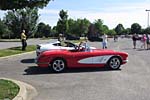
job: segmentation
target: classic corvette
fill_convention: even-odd
[[[38,44],[36,50],[36,52],[37,56],[41,54],[40,53],[48,50],[59,49],[63,49],[72,50],[78,47],[79,46],[71,42],[67,41],[64,42],[64,45],[61,45],[60,41],[56,41],[56,42],[42,44]],[[92,49],[97,49],[94,47],[89,47]]]
[[[128,54],[124,52],[120,52],[112,50],[93,49],[86,50],[85,51],[86,47],[83,48],[83,46],[79,45],[79,47],[75,49],[72,50],[60,49],[51,50],[43,52],[35,59],[36,64],[40,67],[47,67],[51,68],[54,72],[61,72],[65,70],[65,68],[70,68],[93,67],[106,67],[110,68],[114,70],[119,69],[121,65],[127,63],[128,59]]]

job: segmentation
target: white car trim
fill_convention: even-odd
[[[114,55],[105,55],[107,56],[102,56],[90,57],[83,59],[79,60],[78,63],[85,64],[103,64],[107,63],[107,61]]]

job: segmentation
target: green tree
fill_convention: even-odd
[[[96,29],[94,24],[92,23],[91,23],[88,30],[88,34],[91,34],[96,33]]]
[[[51,30],[51,36],[54,37],[58,36],[57,27],[58,26],[54,26]]]
[[[88,28],[90,25],[90,21],[85,18],[83,19],[79,19],[79,25],[78,30],[80,30],[79,35],[81,36],[82,35],[86,36],[88,32]]]
[[[101,19],[99,19],[94,22],[95,32],[96,33],[100,35],[103,35],[101,34],[106,33],[107,34],[109,29],[108,26],[103,24],[103,20]]]
[[[90,21],[86,19],[78,19],[75,21],[71,20],[67,21],[70,23],[68,24],[72,26],[69,27],[69,29],[72,29],[72,33],[78,36],[84,36],[82,35],[86,36],[88,32],[88,29],[90,25]]]
[[[67,11],[61,10],[59,14],[60,18],[57,23],[57,32],[60,33],[64,34],[65,35],[68,31],[68,18]]]
[[[34,35],[34,37],[39,38],[43,37],[44,35],[43,31],[44,29],[45,24],[42,22],[38,24],[37,27],[37,31]]]
[[[68,33],[66,34],[76,34],[77,32],[76,33],[77,28],[76,25],[77,27],[76,22],[76,21],[70,18],[69,20],[68,18]]]
[[[109,29],[107,25],[103,25],[103,33],[109,34],[108,31],[109,33]]]
[[[112,36],[116,35],[116,31],[112,29],[113,30],[110,30],[106,33],[111,36]]]
[[[118,24],[115,29],[115,33],[116,31],[117,35],[121,35],[123,33],[124,29],[123,25],[122,24]]]
[[[103,20],[99,19],[95,21],[94,24],[95,27],[98,34],[103,34]]]
[[[38,8],[42,8],[46,6],[49,2],[50,1],[52,0],[1,0],[0,7],[1,10],[13,10],[27,8],[25,7],[32,8],[36,8],[34,7]]]
[[[14,35],[11,35],[15,38],[20,38],[20,32],[23,30],[21,29],[25,29],[28,34],[26,35],[31,35],[35,33],[36,32],[36,28],[39,15],[38,14],[38,9],[36,8],[33,9],[27,8],[23,9],[19,9],[15,11],[8,11],[5,15],[4,19],[3,19],[5,23],[8,27],[13,33],[12,34]]]
[[[44,36],[46,37],[50,37],[51,33],[51,25],[50,27],[47,23],[47,25],[45,25],[44,32]]]
[[[6,26],[5,25],[1,20],[0,18],[0,38],[2,38],[3,33],[4,35],[4,30]]]
[[[129,28],[127,28],[122,31],[122,35],[127,35],[131,34],[131,29]]]
[[[38,27],[37,30],[36,35],[35,33],[35,37],[44,37],[42,36],[46,37],[49,37],[51,32],[51,28],[47,23],[47,25],[42,22],[40,23],[39,23],[37,27]]]
[[[8,25],[5,25],[3,21],[0,19],[0,38],[10,38],[8,39],[12,38],[10,36],[11,33],[7,26]]]
[[[141,31],[141,26],[137,23],[133,23],[131,26],[131,32],[132,34],[137,33],[138,35]]]
[[[144,30],[144,34],[150,34],[150,27],[148,27]]]

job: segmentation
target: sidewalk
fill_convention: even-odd
[[[37,94],[37,93],[36,89],[32,86],[26,83],[19,81],[11,79],[5,78],[0,78],[1,79],[9,80],[17,84],[20,88],[20,90],[18,94],[13,100],[32,100]]]

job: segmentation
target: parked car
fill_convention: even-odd
[[[61,45],[60,41],[55,41],[57,42],[43,44],[38,44],[36,50],[36,52],[37,56],[41,54],[39,53],[49,50],[51,50],[56,49],[54,50],[59,49],[63,49],[72,50],[78,47],[78,45],[68,41],[64,41],[64,45]],[[89,47],[92,49],[97,49],[94,47]]]
[[[80,38],[80,37],[73,35],[66,35],[65,38],[66,36],[66,40],[79,40]]]
[[[61,72],[65,70],[67,68],[76,68],[93,67],[108,67],[114,70],[119,69],[121,65],[127,63],[128,59],[128,54],[124,52],[120,52],[112,50],[94,49],[88,51],[84,51],[85,47],[81,49],[78,49],[81,47],[79,46],[78,48],[71,50],[65,50],[61,49],[46,51],[41,53],[35,60],[35,61],[39,68],[40,67],[47,67],[51,68],[54,72]]]
[[[94,42],[94,41],[98,41],[102,42],[103,39],[101,37],[95,36],[89,36],[88,39],[89,41]]]

